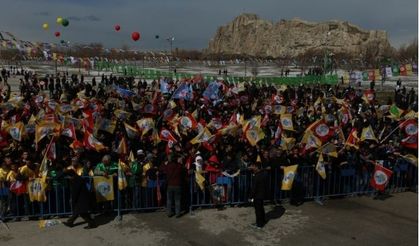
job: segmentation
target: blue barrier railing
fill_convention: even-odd
[[[276,203],[286,201],[316,200],[320,201],[329,197],[337,197],[372,194],[376,192],[370,185],[371,171],[349,167],[328,168],[325,180],[320,177],[313,166],[303,166],[298,168],[294,181],[292,190],[288,191],[281,190],[283,174],[282,169],[273,169],[268,172],[268,194],[267,201]],[[247,170],[242,170],[239,174],[233,177],[224,176],[220,173],[203,173],[206,181],[202,190],[196,182],[194,173],[189,176],[188,186],[184,191],[184,207],[188,208],[190,212],[199,207],[214,207],[219,206],[248,204],[253,180],[252,174]],[[0,193],[0,219],[19,219],[24,217],[35,218],[41,218],[57,216],[66,216],[72,213],[69,183],[66,179],[60,180],[50,180],[46,193],[46,202],[30,202],[28,194],[17,195],[4,189]],[[138,179],[135,184],[119,192],[117,185],[117,180],[115,176],[114,185],[114,200],[107,202],[95,202],[95,191],[91,191],[92,212],[115,211],[119,217],[124,213],[134,211],[153,210],[162,209],[166,203],[165,185],[161,185],[159,190],[156,185],[141,185]],[[418,167],[401,162],[392,167],[393,172],[385,191],[389,193],[402,192],[409,190],[417,192],[418,176]],[[93,177],[85,177],[92,188]]]

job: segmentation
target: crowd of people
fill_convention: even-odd
[[[144,189],[160,187],[167,193],[168,216],[180,217],[182,208],[181,199],[187,196],[188,181],[193,173],[210,173],[214,175],[198,184],[203,187],[214,184],[219,176],[233,177],[255,165],[265,172],[275,172],[284,167],[296,164],[300,167],[317,165],[320,156],[324,157],[325,169],[338,169],[344,166],[352,166],[358,173],[371,172],[377,160],[390,169],[408,155],[417,157],[417,96],[415,91],[399,86],[394,90],[394,97],[385,100],[385,104],[379,102],[373,85],[368,89],[345,84],[283,86],[254,82],[232,83],[225,81],[204,81],[201,76],[175,81],[170,78],[160,78],[147,82],[131,77],[103,76],[87,81],[83,76],[63,74],[42,76],[23,70],[18,93],[9,93],[1,98],[0,166],[0,218],[19,214],[18,208],[30,212],[27,194],[18,195],[11,188],[16,181],[27,181],[41,177],[46,169],[49,189],[62,184],[61,178],[72,170],[77,176],[117,176],[119,164],[127,177],[127,191],[137,186]],[[3,68],[2,79],[6,85],[11,72]],[[254,195],[260,208],[261,197]],[[414,124],[407,129],[406,125],[413,120]],[[44,159],[48,159],[46,168],[42,165]],[[63,199],[58,196],[49,199]]]

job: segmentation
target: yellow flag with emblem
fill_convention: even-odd
[[[286,130],[294,131],[293,126],[292,115],[290,114],[282,114],[280,117],[280,121],[283,129]]]
[[[102,176],[96,176],[93,178],[94,182],[94,189],[96,194],[96,198],[97,202],[112,201],[114,200],[113,179],[113,177],[110,177],[106,178]]]
[[[283,177],[281,190],[291,190],[295,175],[296,175],[297,171],[298,165],[291,165],[293,166],[288,166],[284,168],[284,175]]]
[[[204,142],[208,142],[213,136],[210,131],[206,128],[204,128],[202,132],[199,133],[196,137],[191,140],[190,141],[191,144],[195,144]]]
[[[30,201],[32,202],[36,201],[41,202],[46,202],[47,199],[45,191],[47,186],[47,185],[41,178],[37,178],[28,182],[27,188]]]
[[[254,146],[261,140],[265,138],[265,134],[261,128],[257,127],[258,128],[251,129],[246,131],[246,137],[249,142],[252,146]]]
[[[318,161],[316,165],[316,170],[318,173],[322,178],[322,179],[326,179],[325,163],[323,158],[323,154],[321,152],[318,160]]]
[[[127,186],[127,180],[123,169],[124,168],[122,167],[127,165],[120,160],[119,159],[118,168],[118,189],[120,190],[124,190]]]
[[[199,172],[195,172],[195,180],[197,184],[201,190],[204,190],[205,186],[204,187],[205,180],[204,176]]]
[[[363,129],[361,135],[361,141],[370,140],[372,140],[378,142],[377,138],[376,138],[373,130],[371,126],[369,126],[364,128]]]

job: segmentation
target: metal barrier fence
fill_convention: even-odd
[[[329,197],[341,197],[375,193],[370,184],[372,170],[358,169],[349,166],[328,169],[325,181],[320,177],[313,166],[300,166],[293,182],[292,190],[288,191],[280,190],[283,176],[282,170],[274,169],[268,172],[268,195],[267,200],[274,203],[288,201],[297,203],[307,200],[314,200],[320,202]],[[205,173],[206,184],[202,190],[195,181],[195,175],[190,175],[188,185],[183,191],[185,210],[192,212],[195,208],[247,204],[249,200],[253,179],[252,174],[246,170],[233,177],[228,177],[221,174]],[[66,216],[72,213],[70,190],[68,180],[62,179],[60,180],[50,180],[46,194],[47,198],[46,202],[30,202],[28,194],[17,195],[11,192],[0,192],[0,219],[18,219],[23,217],[36,218],[43,218],[55,216]],[[114,180],[114,201],[96,203],[95,194],[91,189],[91,201],[94,212],[113,211],[119,216],[127,212],[163,209],[166,198],[164,180],[160,182],[160,186],[156,187],[159,182],[145,185],[138,183],[119,192],[117,185],[117,176]],[[418,176],[418,168],[405,162],[400,162],[392,168],[393,172],[386,189],[386,193],[402,192],[410,190],[417,192]],[[93,177],[85,177],[89,187],[93,187]]]

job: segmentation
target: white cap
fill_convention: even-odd
[[[144,151],[141,149],[139,150],[137,150],[137,155],[144,155]]]

